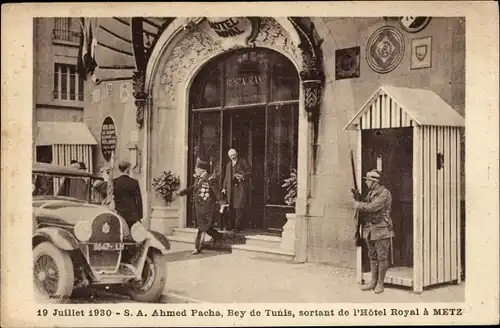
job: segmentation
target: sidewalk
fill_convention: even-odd
[[[177,243],[173,243],[171,252],[168,257],[166,297],[176,297],[185,298],[186,302],[193,301],[216,303],[274,302],[293,303],[376,302],[455,302],[464,300],[465,283],[458,285],[445,285],[425,291],[419,295],[413,293],[410,289],[388,286],[383,294],[377,295],[371,292],[361,292],[355,280],[355,275],[353,271],[326,265],[308,263],[302,264],[296,264],[260,257],[256,254],[247,256],[213,251],[204,251],[200,254],[195,256],[191,255],[192,245]]]

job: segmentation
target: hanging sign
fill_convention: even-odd
[[[101,150],[104,158],[107,162],[111,159],[112,151],[113,153],[116,149],[117,140],[116,129],[114,122],[112,118],[108,116],[104,119],[101,130]]]
[[[237,45],[246,46],[249,39],[253,34],[254,29],[254,25],[250,19],[245,17],[207,17],[205,24],[206,31],[213,37],[213,39],[218,41],[223,48],[229,48]]]
[[[431,19],[431,17],[416,16],[404,16],[399,18],[399,22],[402,28],[406,31],[410,33],[415,33],[420,31],[424,29],[429,23]]]

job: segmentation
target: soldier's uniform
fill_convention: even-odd
[[[363,214],[363,226],[362,231],[368,250],[372,280],[367,286],[363,286],[361,290],[370,290],[374,289],[377,294],[383,292],[384,281],[389,264],[390,239],[394,236],[391,214],[392,196],[389,190],[379,183],[380,175],[376,170],[371,170],[364,179],[374,181],[366,197],[360,202],[356,202],[356,209]]]
[[[217,202],[221,200],[221,193],[216,178],[207,173],[205,175],[197,178],[193,185],[179,192],[181,196],[191,193],[194,206],[193,214],[197,225],[198,231],[195,241],[195,253],[201,252],[201,238],[203,231],[216,240],[222,239],[222,234],[217,231],[212,225],[212,220],[218,205]],[[204,162],[198,162],[197,167],[208,170],[208,162],[206,166]]]

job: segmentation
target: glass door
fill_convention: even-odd
[[[284,179],[288,178],[292,170],[297,168],[297,151],[298,135],[297,131],[298,121],[298,104],[290,104],[288,105],[272,105],[267,107],[267,112],[266,129],[267,133],[266,144],[266,156],[265,187],[266,191],[265,220],[265,224],[266,230],[270,231],[281,232],[283,226],[286,222],[285,213],[289,213],[294,211],[294,207],[285,204],[284,199],[287,191],[282,187]]]
[[[223,55],[205,65],[193,82],[190,92],[190,108],[189,157],[190,172],[188,179],[192,183],[192,173],[197,157],[207,158],[212,163],[211,172],[222,183],[224,176],[225,166],[229,160],[226,152],[232,147],[250,164],[252,173],[247,193],[247,209],[245,213],[245,228],[263,229],[280,233],[286,220],[285,213],[294,211],[294,207],[284,203],[285,191],[282,186],[283,182],[297,166],[297,146],[299,79],[297,70],[287,58],[276,52],[260,48],[249,48],[236,50]]]
[[[221,136],[221,111],[199,111],[193,113],[192,117],[190,133],[190,149],[194,150],[190,152],[189,165],[190,169],[188,173],[188,185],[191,185],[194,181],[193,173],[197,158],[202,158],[210,162],[210,174],[214,175],[219,182],[223,171],[221,165]],[[188,214],[187,227],[195,227],[196,224],[193,220],[191,198],[188,196]]]

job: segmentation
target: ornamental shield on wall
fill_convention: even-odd
[[[415,48],[415,52],[416,58],[420,61],[424,60],[427,54],[428,49],[427,45],[420,45]]]
[[[413,39],[412,44],[410,68],[412,69],[418,69],[427,68],[431,67],[432,55],[432,37],[425,37],[423,38]]]

